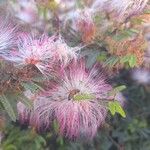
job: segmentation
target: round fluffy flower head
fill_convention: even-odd
[[[67,44],[62,36],[60,36],[56,39],[55,43],[55,47],[56,49],[55,53],[56,51],[55,56],[56,60],[60,62],[62,66],[64,66],[68,65],[71,61],[72,60],[77,60],[77,56],[78,52],[81,48],[82,47],[71,47],[67,45],[69,44]]]
[[[111,2],[110,0],[110,7],[113,12],[114,10],[115,17],[119,19],[120,21],[128,18],[132,16],[132,15],[136,15],[141,12],[142,12],[148,2],[148,0],[126,0],[120,1],[116,0],[112,0]]]
[[[70,64],[64,71],[62,77],[62,81],[57,84],[51,83],[53,85],[50,87],[56,87],[51,89],[42,96],[38,98],[36,107],[34,113],[36,114],[35,117],[36,122],[42,122],[44,119],[44,123],[49,123],[54,118],[58,124],[59,128],[59,133],[64,136],[71,139],[81,138],[85,137],[89,139],[93,138],[96,133],[98,128],[104,123],[107,111],[104,104],[108,98],[108,93],[111,89],[111,86],[105,82],[105,80],[102,74],[99,70],[96,64],[91,70],[87,70],[83,61],[78,62]]]
[[[82,31],[83,36],[82,34],[82,38],[83,42],[88,43],[89,41],[90,43],[92,39],[95,35],[96,29],[96,27],[94,23],[93,14],[93,10],[88,8],[84,8],[83,10],[79,11],[79,12],[78,16],[76,20],[77,24],[77,28],[78,28],[81,33]]]
[[[72,60],[76,60],[77,58],[77,52],[82,48],[80,47],[71,47],[67,45],[64,39],[60,36],[55,36],[49,37],[45,35],[42,35],[42,36],[38,38],[34,37],[31,35],[22,34],[19,39],[18,48],[18,50],[7,52],[4,54],[3,55],[4,58],[9,61],[13,62],[18,66],[23,66],[32,65],[36,66],[41,73],[46,74],[46,75],[52,71],[56,71],[55,69],[59,66],[66,66]]]
[[[91,7],[92,8],[96,10],[101,11],[106,10],[105,6],[106,7],[107,6],[108,7],[109,0],[94,0]],[[108,9],[108,8],[107,7],[107,9]]]
[[[26,107],[22,102],[18,102],[17,104],[18,116],[20,124],[24,125],[28,125],[30,118],[31,110]]]
[[[29,124],[32,113],[32,110],[28,108],[26,107],[28,106],[24,106],[26,105],[21,102],[18,102],[17,105],[18,117],[18,121],[19,119],[20,124],[24,125],[28,125]],[[27,90],[29,91],[25,91],[24,93],[25,97],[29,98],[31,101],[34,100],[34,95],[30,92],[32,91]]]
[[[9,17],[7,16],[5,17],[7,18],[5,18],[1,16],[0,19],[0,55],[6,51],[4,50],[9,50],[13,47],[15,46],[16,40],[16,27],[13,25],[14,24],[8,21]]]
[[[121,22],[126,20],[128,18],[134,15],[136,15],[143,11],[143,10],[147,4],[148,2],[148,0],[124,0],[120,1],[116,0],[95,0],[93,3],[92,8],[96,10],[94,11],[105,11],[111,14],[111,18],[112,18],[116,20],[117,18],[117,22]]]
[[[45,125],[51,126],[50,125],[49,123],[51,122],[43,122],[46,120],[44,117],[42,121],[38,122],[38,120],[35,120],[35,117],[38,117],[34,115],[37,115],[34,113],[34,109],[28,107],[20,101],[17,104],[18,119],[20,124],[23,125],[32,125],[32,122],[34,122],[34,128],[38,129],[38,131],[43,131],[42,127],[43,129],[44,127],[44,130],[48,128]],[[25,97],[27,97],[31,102],[32,104],[33,102],[33,108],[36,107],[37,103],[38,105],[39,103],[40,102],[36,103],[36,94],[34,94],[29,90],[28,90],[24,92]],[[44,105],[44,102],[41,103]]]
[[[38,68],[41,73],[45,74],[45,70],[46,71],[48,67],[50,71],[51,68],[52,63],[53,65],[54,57],[53,59],[54,53],[54,47],[53,42],[54,44],[54,38],[56,37],[49,37],[45,35],[43,35],[39,38],[34,37],[30,35],[22,34],[19,39],[18,48],[18,50],[9,52],[9,54],[3,57],[5,58],[5,59],[13,62],[18,66],[34,65]]]
[[[10,4],[13,8],[14,12],[15,10],[16,17],[23,21],[24,22],[31,24],[36,22],[38,18],[37,13],[37,8],[35,3],[34,0],[17,0],[17,2],[10,2]]]

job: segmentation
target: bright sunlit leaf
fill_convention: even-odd
[[[113,101],[108,103],[108,108],[112,115],[113,115],[114,117],[115,113],[119,113],[124,119],[126,116],[125,112],[122,107],[118,101]]]

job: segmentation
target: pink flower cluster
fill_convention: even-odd
[[[5,16],[1,16],[0,19],[0,56],[7,51],[11,49],[16,46],[16,26],[12,23],[11,23],[7,20],[11,18],[9,16],[3,17]]]
[[[83,8],[75,9],[71,9],[66,16],[66,13],[64,17],[67,21],[68,19],[72,20],[73,24],[73,28],[78,29],[78,27],[76,24],[77,20],[83,20],[84,23],[86,19],[86,22],[90,23],[94,23],[94,17],[98,15],[99,16],[100,16],[104,13],[111,16],[110,17],[111,19],[116,21],[117,22],[123,22],[127,19],[133,16],[137,15],[142,12],[143,12],[144,8],[148,5],[148,0],[125,0],[121,1],[115,0],[93,0],[89,6],[84,6]],[[67,7],[67,4],[66,5]],[[61,14],[60,15],[61,17]]]
[[[145,7],[148,2],[148,0],[128,0],[120,1],[118,2],[117,0],[113,0],[111,3],[111,5],[110,5],[112,9],[115,13],[115,18],[118,18],[119,15],[119,20],[123,20],[128,18],[134,15],[136,15],[143,11]]]
[[[2,22],[0,25],[0,56],[7,61],[11,62],[16,67],[22,67],[30,65],[34,65],[43,75],[49,76],[55,70],[55,66],[57,66],[61,72],[57,72],[58,76],[55,77],[58,78],[54,81],[49,81],[48,89],[41,93],[37,96],[33,98],[32,94],[29,92],[25,93],[26,96],[33,101],[33,110],[31,110],[22,103],[20,101],[17,105],[19,120],[22,124],[29,124],[35,127],[38,131],[42,131],[49,130],[55,120],[58,124],[59,128],[59,134],[60,134],[70,139],[82,138],[87,137],[85,138],[92,139],[96,135],[98,128],[102,126],[105,120],[107,113],[106,103],[111,99],[109,93],[113,88],[107,83],[99,65],[97,64],[92,67],[92,69],[87,69],[86,64],[84,59],[78,59],[79,49],[80,51],[81,47],[71,47],[67,44],[62,36],[58,35],[49,36],[44,34],[38,37],[31,34],[25,33],[20,33],[18,34],[12,26],[6,26]],[[13,43],[17,43],[15,47],[13,47]],[[16,41],[14,37],[18,37]]]

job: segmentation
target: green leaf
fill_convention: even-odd
[[[90,94],[77,94],[75,95],[74,95],[73,99],[77,101],[83,100],[87,100],[95,98],[96,97]]]
[[[76,7],[82,9],[80,8],[84,8],[84,4],[83,0],[77,0],[76,3]]]
[[[62,136],[60,136],[57,138],[57,142],[62,146],[64,145],[64,140]]]
[[[113,39],[117,41],[121,41],[131,37],[135,34],[139,33],[139,31],[133,28],[129,29],[126,29],[119,32],[121,33],[117,33],[119,34],[113,36]]]
[[[99,15],[95,15],[94,18],[94,22],[99,23],[102,21],[103,17],[102,15],[98,14]]]
[[[138,35],[139,32],[140,31],[133,28],[132,29],[131,27],[130,32],[135,33],[137,33]]]
[[[132,24],[141,25],[143,21],[143,20],[139,18],[135,18],[131,20],[131,22]]]
[[[122,85],[120,86],[115,87],[114,91],[115,90],[117,92],[119,92],[127,88],[126,87],[125,85]]]
[[[111,57],[107,59],[104,63],[105,66],[109,66],[112,67],[119,61],[119,57],[115,56],[111,56]]]
[[[59,125],[57,121],[55,119],[53,122],[53,125],[55,133],[58,133],[59,129]]]
[[[131,29],[126,29],[125,31],[131,38],[132,35],[136,33],[137,35],[139,32],[139,31],[133,28],[129,28]]]
[[[135,55],[131,55],[129,61],[129,66],[132,68],[136,66],[136,62],[137,60]]]
[[[42,145],[46,146],[46,142],[44,138],[42,136],[38,135],[35,140],[39,143],[44,144]]]
[[[143,12],[146,14],[150,14],[150,9],[146,10]]]
[[[22,86],[27,90],[30,90],[32,92],[36,92],[38,90],[43,90],[43,88],[39,86],[39,85],[34,82],[28,82],[30,83],[25,82],[21,84],[23,85]]]
[[[124,85],[120,85],[122,86],[118,86],[113,89],[111,90],[113,91],[110,91],[109,95],[114,95],[124,90],[125,88],[126,90],[126,86]]]
[[[11,105],[5,96],[6,95],[1,95],[0,98],[1,102],[3,105],[3,106],[8,114],[9,116],[12,120],[13,121],[15,122],[16,120],[16,116],[14,111]]]
[[[135,55],[133,54],[131,55],[127,55],[121,58],[120,61],[122,63],[128,63],[131,68],[135,67],[136,65],[137,59]]]
[[[120,59],[120,62],[123,63],[129,62],[130,56],[128,55],[125,56]]]
[[[113,35],[113,39],[116,41],[121,41],[129,37],[127,34],[119,34],[114,36]]]
[[[106,52],[102,52],[97,58],[98,61],[103,62],[107,59],[107,55]]]
[[[15,145],[11,144],[9,145],[6,147],[5,146],[5,150],[17,150],[17,147]]]
[[[118,101],[113,102],[115,103],[116,112],[118,112],[121,116],[125,118],[126,116],[125,112],[122,107]]]
[[[34,82],[42,82],[46,80],[42,77],[36,77],[31,80]]]
[[[116,114],[114,113],[119,113],[124,119],[126,116],[125,112],[122,107],[118,101],[112,101],[114,102],[109,102],[108,104],[108,108],[113,116]]]
[[[33,108],[33,104],[32,100],[28,99],[24,94],[20,94],[16,97],[18,97],[18,100],[22,102],[27,108],[32,109]]]
[[[114,102],[109,102],[108,104],[108,108],[113,116],[114,116],[116,112]]]

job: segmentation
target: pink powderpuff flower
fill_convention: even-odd
[[[10,4],[11,8],[14,13],[16,17],[17,18],[21,20],[23,24],[25,22],[31,24],[32,24],[36,22],[37,22],[38,16],[38,11],[36,6],[36,2],[35,4],[34,0],[17,0],[15,1],[9,1],[8,4],[9,6]]]
[[[119,1],[116,0],[114,0],[112,1],[110,6],[116,15],[116,18],[120,19],[118,20],[123,20],[128,18],[134,15],[136,15],[143,11],[148,2],[148,0],[126,0],[117,2]]]
[[[7,51],[11,49],[16,46],[16,29],[17,29],[15,25],[11,22],[8,20],[10,20],[9,16],[3,17],[5,16],[1,16],[0,19],[0,56]]]
[[[86,44],[90,43],[95,35],[96,31],[96,26],[94,20],[95,13],[94,9],[88,8],[90,7],[86,7],[82,9],[76,9],[71,12],[68,12],[67,18],[65,15],[66,18],[64,20],[64,25],[67,25],[68,24],[68,20],[72,21],[71,22],[71,26],[73,29],[74,30],[80,33],[81,33],[82,39],[82,41],[86,43]]]
[[[60,62],[61,66],[65,66],[69,64],[72,60],[77,60],[78,55],[79,51],[82,47],[81,46],[71,47],[67,45],[69,44],[67,44],[62,36],[60,36],[56,39],[55,44],[56,51],[55,56],[56,60]]]
[[[30,120],[31,110],[26,107],[22,102],[18,102],[17,105],[18,116],[20,124],[24,125],[28,125],[28,124]]]
[[[33,105],[33,108],[29,108],[24,104],[20,101],[17,103],[17,105],[18,119],[20,124],[23,125],[33,125],[31,126],[35,128],[39,130],[37,131],[42,131],[42,128],[47,129],[50,125],[49,123],[51,122],[44,122],[48,119],[44,118],[40,118],[41,120],[39,123],[38,121],[36,122],[35,118],[34,107],[36,107],[38,103],[40,102],[36,103],[36,97],[37,95],[32,93],[30,90],[28,90],[24,92],[24,94],[28,99],[32,101]],[[44,106],[44,101],[42,103]],[[31,123],[34,122],[34,125]]]
[[[35,21],[36,23],[38,18],[38,14],[37,10],[31,2],[29,6],[29,4],[24,6],[20,6],[20,8],[17,12],[16,14],[18,14],[15,16],[24,22],[31,24],[35,23]]]
[[[21,102],[18,102],[17,105],[17,109],[18,115],[19,123],[23,125],[28,125],[30,123],[30,119],[32,115],[32,110],[28,108],[26,107],[28,106],[24,106],[26,105]],[[29,100],[33,101],[34,100],[34,96],[33,92],[32,94],[30,90],[26,91],[25,90],[24,94]]]
[[[117,22],[121,22],[126,20],[128,18],[134,15],[136,15],[142,12],[146,6],[148,2],[148,0],[125,0],[121,1],[115,0],[96,0],[95,2],[94,0],[92,7],[90,8],[92,8],[96,11],[105,11],[112,14],[112,16],[110,16],[114,19],[117,19]]]
[[[45,35],[43,35],[39,38],[37,38],[31,35],[23,34],[19,37],[18,48],[18,50],[10,51],[8,54],[4,55],[4,58],[9,61],[14,62],[15,65],[18,66],[35,65],[39,70],[42,74],[45,74],[47,69],[51,70],[54,60],[55,49],[54,42],[55,36],[49,37]]]
[[[71,20],[72,22],[72,27],[74,30],[78,30],[78,23],[80,20],[84,20],[86,23],[91,22],[93,22],[94,15],[95,11],[94,9],[87,7],[82,8],[84,9],[73,9],[70,13],[69,11],[67,17],[66,15],[64,20],[66,20],[64,21]]]
[[[53,119],[54,111],[49,110],[48,112],[47,109],[44,108],[46,108],[49,101],[46,100],[45,96],[42,98],[41,96],[40,99],[38,97],[36,100],[34,104],[34,105],[31,118],[30,119],[29,125],[30,125],[34,128],[39,132],[42,133],[49,130],[53,122]]]
[[[49,125],[54,119],[58,123],[59,129],[59,133],[64,136],[70,139],[73,139],[85,137],[91,140],[95,135],[98,128],[103,125],[106,117],[107,111],[105,104],[109,99],[108,93],[112,89],[110,85],[106,83],[106,81],[100,70],[98,65],[95,65],[90,71],[85,67],[85,63],[82,59],[77,63],[71,63],[64,71],[61,78],[62,80],[56,84],[57,83],[52,83],[51,89],[46,92],[37,98],[36,105],[34,108],[34,120],[32,124],[39,122],[41,125],[43,120],[45,125],[47,122],[47,129]],[[40,124],[39,127],[40,129]]]
[[[50,73],[50,71],[56,71],[56,68],[61,65],[62,66],[66,66],[70,61],[74,59],[75,61],[77,58],[77,53],[80,49],[82,47],[72,47],[68,46],[64,40],[61,36],[57,37],[58,36],[53,36],[49,37],[45,35],[43,35],[39,38],[34,37],[30,35],[24,34],[22,34],[19,39],[18,46],[18,50],[11,51],[7,53],[6,53],[2,56],[7,60],[13,62],[16,66],[20,66],[35,65],[42,74],[46,75]]]
[[[33,10],[29,9],[24,9],[26,10],[21,10],[17,16],[18,18],[25,22],[30,23],[34,23],[36,21],[37,17],[36,15],[37,15]]]
[[[96,0],[92,2],[94,3],[91,5],[91,8],[96,10],[101,11],[105,10],[106,4],[108,8],[108,6],[109,0]]]
[[[86,8],[82,10],[79,14],[78,20],[77,21],[77,25],[80,32],[82,32],[82,38],[83,42],[87,43],[91,42],[95,35],[96,31],[96,26],[94,22],[94,14],[92,10],[93,9],[91,9]]]

